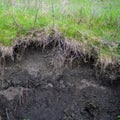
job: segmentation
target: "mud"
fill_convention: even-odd
[[[1,77],[2,84],[0,88],[0,120],[117,120],[117,117],[120,113],[120,95],[119,91],[120,89],[119,85],[112,84],[108,74],[112,75],[106,69],[106,76],[102,77],[96,78],[96,73],[95,69],[92,64],[83,62],[75,59],[72,63],[66,61],[63,66],[54,67],[53,62],[53,58],[58,52],[56,48],[48,46],[45,50],[40,47],[37,48],[33,45],[26,48],[20,60],[16,60],[14,61],[7,59],[4,68],[4,72],[2,72]],[[119,81],[119,75],[117,73],[113,75],[117,77],[112,81]]]

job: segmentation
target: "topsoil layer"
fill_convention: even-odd
[[[13,62],[9,58],[4,61],[2,59],[2,64],[1,75],[0,75],[2,83],[0,93],[0,120],[117,120],[117,117],[120,113],[120,88],[118,84],[118,74],[112,75],[115,78],[108,79],[109,74],[113,72],[106,72],[106,75],[103,77],[96,78],[96,71],[94,67],[89,63],[78,62],[80,60],[75,60],[71,63],[66,61],[62,67],[59,67],[59,62],[62,62],[58,60],[53,61],[53,58],[58,54],[59,50],[54,47],[49,47],[43,50],[41,47],[35,47],[33,44],[25,49],[24,53],[21,59]],[[58,63],[58,67],[53,66],[53,62],[57,65]],[[4,67],[2,66],[4,62]],[[111,79],[113,80],[111,83]],[[115,82],[115,84],[111,84]],[[100,74],[100,72],[97,73]]]

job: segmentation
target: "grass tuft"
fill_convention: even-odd
[[[120,55],[118,51],[118,46],[117,46],[120,41],[120,7],[119,9],[120,4],[120,0],[66,0],[56,0],[58,1],[52,0],[35,0],[30,0],[29,2],[22,0],[17,0],[13,2],[13,0],[8,0],[12,2],[9,2],[1,0],[0,1],[0,44],[7,46],[10,46],[12,42],[16,37],[21,36],[27,33],[27,31],[31,30],[32,29],[37,29],[48,28],[52,26],[56,26],[67,38],[79,40],[77,41],[86,43],[85,42],[91,46],[93,46],[101,50],[101,55],[99,56],[112,56],[110,55],[113,54],[119,58]],[[111,47],[101,47],[100,44],[100,40],[101,40],[106,43],[115,43],[115,44],[112,49],[112,53],[111,54]]]

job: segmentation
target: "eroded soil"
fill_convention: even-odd
[[[4,76],[2,76],[4,81],[0,91],[0,120],[117,120],[116,118],[120,113],[120,94],[119,87],[111,86],[107,86],[100,84],[99,80],[97,80],[95,76],[95,72],[92,66],[88,64],[84,64],[82,63],[78,65],[76,62],[72,64],[66,63],[63,68],[57,69],[53,68],[52,63],[52,59],[55,53],[54,49],[50,50],[35,49],[31,47],[26,50],[21,60],[21,61],[12,62],[12,61],[7,62],[5,66]]]

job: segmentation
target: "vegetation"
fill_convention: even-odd
[[[117,120],[120,120],[120,115],[118,115],[117,118]]]
[[[29,1],[19,0],[0,0],[0,43],[4,45],[10,45],[13,40],[18,36],[24,35],[29,30],[34,29],[38,29],[49,28],[54,26],[62,32],[64,36],[65,36],[71,39],[75,39],[79,41],[84,43],[86,42],[92,46],[97,46],[101,51],[101,55],[103,56],[107,56],[107,59],[109,59],[111,54],[113,54],[118,57],[119,57],[119,51],[118,44],[120,41],[120,0],[56,0],[33,0]],[[112,44],[112,49],[111,51],[111,46],[107,46],[101,47],[100,42],[103,42]]]

